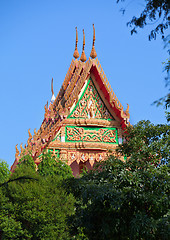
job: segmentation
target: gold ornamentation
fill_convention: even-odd
[[[37,135],[36,128],[34,130],[34,135],[36,136]]]
[[[67,135],[67,141],[76,141],[93,142],[97,142],[112,143],[116,143],[116,129],[102,129],[96,130],[95,128],[91,130],[83,128],[84,127],[66,127]]]
[[[20,144],[21,154],[19,155],[22,155],[24,151],[24,148],[22,147],[22,143]]]
[[[85,62],[87,58],[86,57],[84,50],[85,43],[85,39],[84,28],[83,30],[83,47],[81,56],[80,60],[83,62]]]
[[[53,77],[51,83],[51,87],[52,97],[54,95],[53,84]]]
[[[77,27],[76,28],[76,39],[75,50],[73,56],[75,59],[79,58],[79,53],[77,47],[78,40],[78,36]]]
[[[95,43],[95,32],[94,23],[93,26],[93,41],[92,48],[91,52],[90,57],[93,59],[97,57],[97,53],[96,53],[94,45]]]
[[[15,158],[17,159],[19,155],[19,151],[17,147],[18,145],[17,143],[15,147],[16,151]]]
[[[80,159],[82,162],[86,162],[88,160],[89,156],[89,155],[86,151],[84,154],[84,152],[80,154]]]
[[[32,139],[32,134],[30,132],[30,128],[28,129],[29,139]]]
[[[51,104],[49,108],[50,110],[50,115],[51,119],[54,119],[55,115],[55,113],[53,109],[53,105]]]
[[[129,104],[127,102],[127,108],[125,112],[127,117],[129,118],[130,117],[129,110]]]
[[[82,98],[79,102],[76,108],[70,116],[70,117],[81,118],[87,118],[108,119],[113,119],[112,115],[110,114],[105,105],[101,99],[99,95],[92,82],[91,80]]]
[[[97,161],[104,161],[106,159],[107,155],[108,154],[104,151],[100,152],[92,151],[80,152],[82,151],[68,151],[67,154],[68,164],[71,165],[75,160],[79,165],[80,161],[84,163],[88,161],[89,161],[90,165],[93,166],[96,160]]]
[[[44,107],[45,111],[44,119],[45,117],[47,120],[48,116],[48,100],[47,103]]]

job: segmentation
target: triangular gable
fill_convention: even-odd
[[[125,129],[129,123],[129,105],[125,112],[122,106],[112,89],[100,64],[98,59],[89,59],[89,60],[85,62],[78,61],[77,59],[72,61],[69,69],[66,75],[65,79],[57,96],[54,102],[49,107],[45,106],[45,112],[44,119],[39,130],[33,136],[29,134],[29,138],[27,142],[27,145],[20,153],[16,145],[15,161],[11,168],[11,172],[14,170],[19,160],[22,156],[27,154],[31,151],[35,162],[45,148],[49,146],[49,143],[54,140],[56,141],[57,134],[62,126],[65,124],[65,120],[69,120],[69,118],[76,118],[76,112],[79,112],[77,118],[84,118],[95,117],[96,119],[113,120],[118,120],[122,129]],[[89,97],[85,96],[87,91],[92,91],[92,93]],[[83,107],[81,102],[83,99],[86,103],[85,107]],[[82,96],[81,90],[87,88]],[[89,81],[89,76],[93,79]],[[84,84],[88,83],[86,88]],[[100,96],[99,93],[101,89]]]
[[[90,78],[87,83],[85,88],[80,97],[77,103],[69,115],[68,118],[88,118],[105,119],[110,120],[108,121],[115,120],[107,108],[105,104],[101,98],[91,78]]]

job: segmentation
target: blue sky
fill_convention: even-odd
[[[99,0],[73,1],[65,0],[61,1],[53,0],[27,0],[0,0],[0,102],[1,106],[0,121],[0,158],[5,160],[11,166],[15,157],[15,145],[21,143],[25,144],[28,138],[28,128],[33,133],[34,128],[39,129],[44,116],[44,106],[51,97],[51,92],[50,88],[52,76],[54,79],[54,91],[56,96],[64,79],[72,59],[75,45],[75,28],[77,25],[79,37],[78,48],[80,55],[82,48],[82,30],[84,27],[86,39],[85,52],[88,59],[90,55],[92,43],[93,31],[92,24],[95,23],[96,35],[96,41],[95,46],[98,58],[113,89],[121,103],[126,109],[126,103],[129,103],[131,116],[130,121],[133,125],[143,119],[148,119],[155,124],[166,122],[163,109],[155,106],[151,106],[152,102],[158,99],[166,94],[167,90],[164,86],[164,75],[162,72],[162,63],[167,57],[166,51],[163,48],[163,43],[159,36],[156,41],[148,41],[148,35],[150,30],[155,26],[151,24],[144,29],[138,31],[138,34],[131,36],[130,30],[126,25],[133,15],[140,13],[143,7],[143,0],[132,1],[127,7],[124,17],[120,12],[121,4],[117,5],[115,0],[111,0],[103,1]]]

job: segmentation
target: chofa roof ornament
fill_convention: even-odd
[[[91,52],[90,57],[93,59],[97,57],[97,53],[96,53],[94,45],[95,43],[95,32],[94,23],[93,26],[93,41],[92,48]]]
[[[83,30],[83,47],[81,56],[80,60],[83,62],[85,62],[87,58],[86,57],[84,50],[85,44],[85,39],[84,28]]]
[[[79,58],[79,53],[77,47],[78,40],[78,36],[77,27],[76,28],[76,39],[75,50],[73,56],[75,59]]]
[[[51,91],[52,93],[51,102],[52,104],[55,100],[55,97],[53,89],[53,79],[52,77],[51,86]]]

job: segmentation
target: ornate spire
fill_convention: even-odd
[[[79,53],[77,47],[78,40],[78,36],[77,27],[76,28],[76,39],[75,50],[73,56],[75,59],[79,58]]]
[[[48,115],[48,100],[47,103],[44,107],[45,111],[44,118],[46,118],[47,121]]]
[[[97,57],[97,53],[96,53],[94,45],[95,43],[95,32],[94,23],[93,26],[93,43],[91,53],[90,55],[92,59],[96,58]]]
[[[22,142],[20,145],[21,153],[22,154],[24,150],[22,146]]]
[[[83,47],[81,56],[80,60],[83,62],[87,61],[86,60],[86,56],[84,50],[85,43],[85,39],[84,28],[83,30]]]
[[[129,118],[130,117],[129,110],[129,104],[127,102],[127,108],[125,112],[126,116]]]
[[[17,159],[19,155],[19,151],[17,147],[18,143],[15,147],[16,151],[15,158]]]
[[[28,129],[29,139],[32,139],[32,135],[30,131],[30,128]]]
[[[51,85],[51,89],[52,95],[51,100],[52,104],[55,100],[55,97],[53,89],[53,79],[52,77]]]

